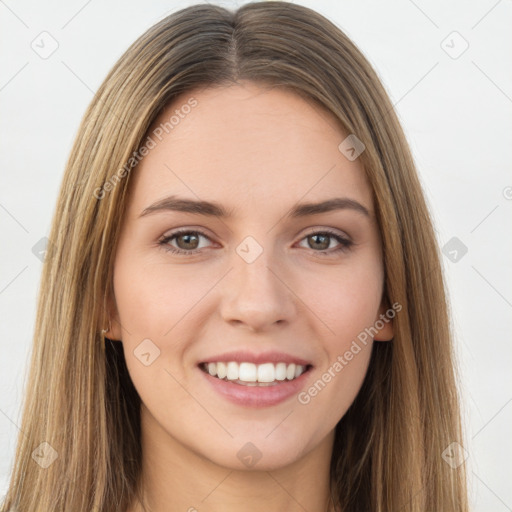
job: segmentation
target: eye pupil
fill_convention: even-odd
[[[321,247],[318,247],[318,244],[316,248],[320,248],[322,250],[327,249],[329,246],[329,235],[321,234],[313,234],[315,235],[311,235],[310,238],[315,238],[315,239],[319,238],[323,238],[324,240],[324,242],[319,244],[321,244]]]
[[[192,238],[196,238],[195,242],[197,245],[197,241],[198,237],[196,234],[184,234],[177,237],[176,236],[176,241],[178,245],[179,246],[183,245],[179,243],[180,239],[184,239],[186,240],[185,245],[184,247],[180,247],[180,248],[187,249],[193,249],[197,247],[195,246],[191,247],[187,244],[191,244],[190,239]],[[194,242],[191,243],[194,245]]]

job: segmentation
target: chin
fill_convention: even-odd
[[[223,444],[218,450],[212,451],[210,446],[208,450],[199,453],[203,457],[207,459],[214,464],[224,467],[230,470],[243,471],[274,471],[295,463],[303,457],[306,451],[306,442],[301,439],[287,438],[285,444],[283,438],[279,436],[272,440],[264,437],[268,434],[261,434],[257,436],[238,437]]]

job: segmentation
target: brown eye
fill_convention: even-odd
[[[307,236],[308,240],[312,241],[310,244],[311,247],[316,249],[325,250],[329,248],[330,242],[330,236],[325,234],[314,234]]]
[[[201,232],[188,230],[180,230],[165,237],[158,243],[167,251],[173,253],[187,255],[193,255],[201,250],[199,247],[201,237],[210,240],[207,236]],[[175,242],[176,246],[173,245],[169,242]]]
[[[199,243],[199,236],[195,233],[185,233],[187,234],[182,234],[174,237],[179,248],[187,250],[196,249]]]
[[[329,230],[325,230],[323,231],[313,232],[306,236],[303,240],[307,240],[308,248],[313,249],[313,252],[323,256],[328,256],[339,252],[348,250],[354,243],[350,240],[343,237],[337,233]],[[332,239],[336,240],[339,244],[339,247],[329,250],[329,246]]]

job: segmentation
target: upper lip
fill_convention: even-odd
[[[240,350],[238,351],[225,352],[223,353],[214,355],[202,360],[199,364],[211,362],[228,362],[232,361],[240,363],[243,362],[248,362],[256,364],[271,363],[276,363],[283,362],[287,364],[293,364],[305,366],[312,365],[310,361],[293,355],[275,351],[270,351],[258,353],[254,353]]]

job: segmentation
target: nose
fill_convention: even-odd
[[[263,250],[256,260],[249,263],[237,254],[232,255],[232,269],[229,273],[222,289],[221,314],[223,320],[235,326],[243,326],[249,330],[257,332],[269,330],[276,325],[283,326],[292,322],[297,313],[296,307],[297,299],[292,290],[291,283],[287,283],[287,274],[282,265],[277,263],[270,250]]]

